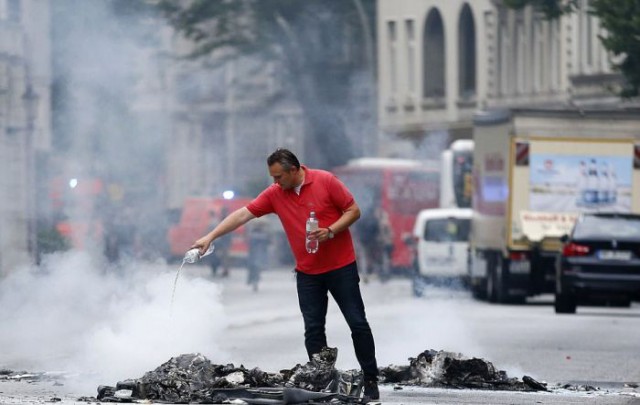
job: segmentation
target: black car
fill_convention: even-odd
[[[581,215],[576,222],[570,236],[563,237],[563,250],[557,261],[556,276],[555,313],[575,313],[578,303],[599,301],[627,305],[633,300],[640,300],[640,215],[613,213],[593,213]]]

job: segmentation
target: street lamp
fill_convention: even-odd
[[[34,139],[35,133],[35,122],[39,98],[38,94],[34,90],[30,80],[28,80],[26,90],[22,97],[25,114],[25,136],[26,178],[28,183],[26,188],[27,192],[27,236],[28,250],[32,258],[37,262],[37,222],[36,207],[36,188],[35,145]]]

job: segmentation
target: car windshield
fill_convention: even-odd
[[[640,240],[640,218],[620,217],[611,217],[585,216],[582,220],[577,222],[573,233],[573,239],[615,239]]]
[[[444,218],[442,219],[433,219],[427,221],[425,229],[424,238],[426,241],[437,242],[453,242],[468,241],[468,238],[470,226],[470,219],[448,218]]]

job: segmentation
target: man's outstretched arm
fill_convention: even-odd
[[[245,206],[233,212],[222,220],[214,229],[204,236],[195,241],[191,248],[198,248],[201,254],[205,253],[212,242],[216,239],[228,233],[233,231],[255,217]]]

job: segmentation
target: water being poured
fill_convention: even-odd
[[[174,281],[174,282],[171,299],[170,314],[171,315],[172,315],[173,309],[173,305],[175,297],[175,293],[179,276],[182,269],[185,263],[187,262],[186,259],[183,259],[182,263],[176,274]]]
[[[209,247],[205,253],[201,255],[198,248],[194,248],[187,251],[184,257],[181,265],[177,272],[175,277],[174,282],[172,293],[170,311],[171,316],[173,311],[173,306],[178,279],[182,269],[186,263],[195,263],[213,252],[215,248],[212,242]]]

